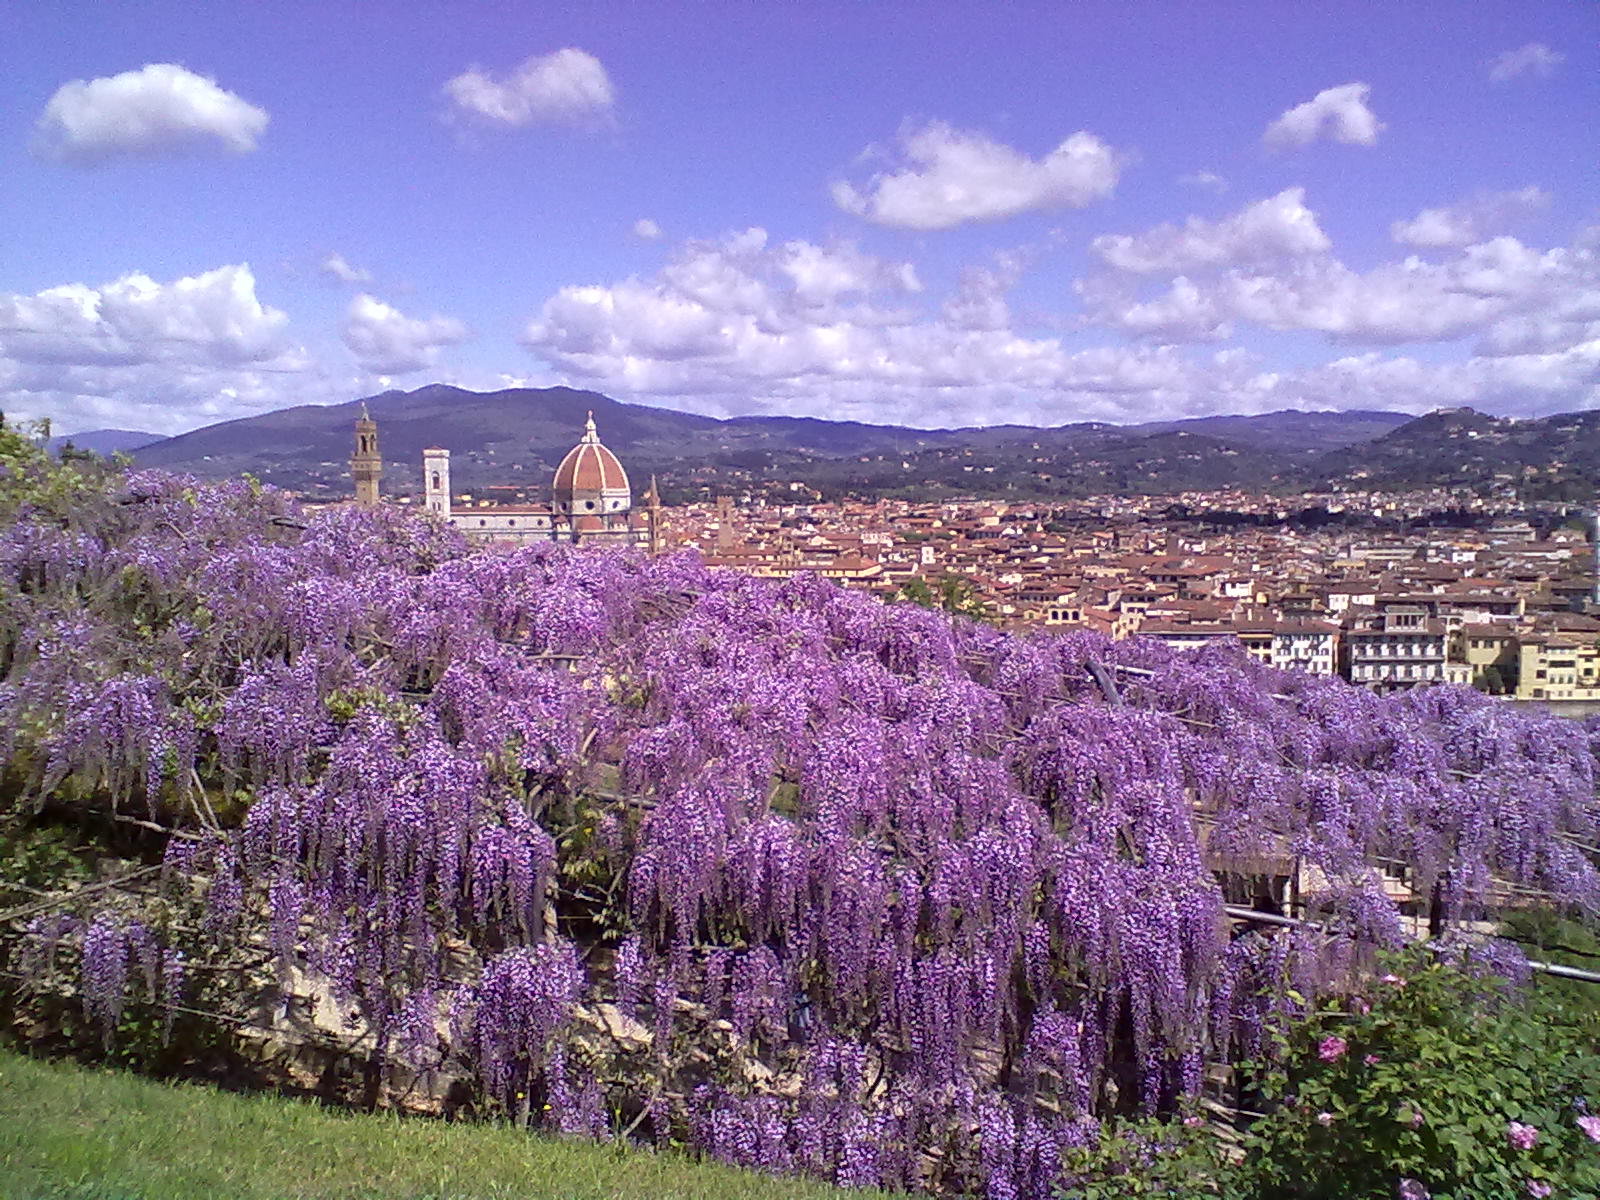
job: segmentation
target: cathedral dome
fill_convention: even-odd
[[[631,507],[631,489],[626,473],[614,453],[600,443],[591,411],[582,440],[562,459],[555,473],[553,484],[553,499],[558,509],[571,513],[607,514],[625,512]]]

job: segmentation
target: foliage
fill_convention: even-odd
[[[1064,1153],[1057,1195],[1061,1200],[1121,1200],[1125,1198],[1160,1197],[1164,1200],[1211,1200],[1237,1196],[1236,1168],[1223,1149],[1215,1131],[1196,1114],[1179,1119],[1145,1119],[1107,1123],[1092,1141]]]
[[[1245,1169],[1234,1193],[1242,1196],[1328,1198],[1452,1197],[1456,1200],[1490,1200],[1523,1195],[1592,1196],[1600,1185],[1600,1018],[1591,1007],[1575,1008],[1563,1000],[1506,993],[1502,981],[1458,969],[1415,952],[1388,959],[1385,973],[1360,994],[1344,997],[1279,1035],[1282,1056],[1268,1072],[1263,1092],[1282,1103],[1250,1130]]]
[[[0,755],[10,812],[66,811],[149,838],[142,851],[165,868],[161,896],[86,908],[70,922],[18,931],[1,948],[39,990],[74,988],[107,1037],[130,1006],[179,1002],[199,975],[256,953],[270,989],[312,979],[386,1061],[473,1080],[487,1109],[558,1130],[685,1143],[729,1162],[870,1186],[938,1186],[1004,1198],[1047,1196],[1103,1119],[1177,1111],[1197,1094],[1207,1069],[1262,1050],[1264,1035],[1366,968],[1364,945],[1400,937],[1377,869],[1396,870],[1449,921],[1478,918],[1504,881],[1600,912],[1600,877],[1579,847],[1600,841],[1592,730],[1449,687],[1384,699],[1335,681],[1271,672],[1228,647],[1193,655],[1085,634],[1026,638],[802,578],[780,583],[707,570],[692,554],[657,558],[554,546],[469,554],[451,529],[390,508],[337,507],[310,514],[246,479],[216,485],[139,471],[78,477],[71,504],[20,502],[0,540]],[[1217,874],[1287,873],[1296,858],[1325,883],[1310,895],[1330,934],[1229,938]]]
[[[984,619],[989,615],[988,607],[977,595],[973,582],[958,575],[946,574],[939,578],[936,588],[931,588],[922,577],[913,577],[904,583],[897,594],[897,599],[927,608],[936,608],[952,614]]]

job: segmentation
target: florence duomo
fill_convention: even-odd
[[[582,437],[562,459],[553,476],[549,505],[481,503],[457,510],[452,501],[449,449],[432,445],[423,451],[424,508],[455,526],[472,541],[520,544],[547,541],[592,545],[634,546],[655,553],[660,547],[660,506],[658,486],[653,478],[636,508],[627,474],[617,456],[600,441],[592,412],[588,414]],[[350,463],[357,504],[378,504],[382,463],[377,446],[377,425],[364,404],[355,425],[354,450]]]

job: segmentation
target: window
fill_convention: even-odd
[[[436,471],[432,473],[432,481],[431,486],[433,490],[439,490],[441,487],[441,478],[439,472]]]

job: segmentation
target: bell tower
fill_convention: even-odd
[[[427,510],[448,519],[451,515],[450,454],[447,449],[434,446],[424,449],[424,497]]]
[[[358,504],[375,505],[380,501],[379,484],[382,472],[382,461],[378,451],[377,424],[371,417],[363,400],[360,415],[355,423],[354,452],[350,460],[350,469],[354,483],[355,499]]]

